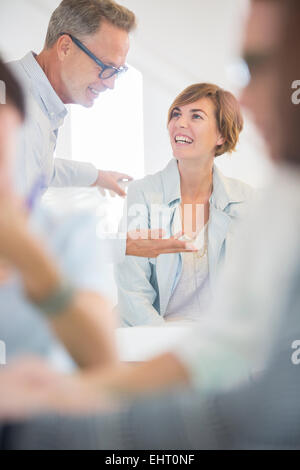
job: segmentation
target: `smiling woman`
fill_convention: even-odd
[[[183,107],[185,111],[189,116],[190,121],[202,120],[205,123],[211,123],[210,127],[214,132],[218,132],[219,138],[216,143],[216,147],[215,156],[219,156],[227,152],[230,153],[235,150],[239,135],[243,128],[243,118],[241,114],[239,105],[235,97],[229,92],[213,84],[202,83],[193,85],[185,89],[174,101],[169,110],[168,119],[169,133],[174,132],[175,123],[181,118],[183,113],[180,107]],[[200,106],[195,106],[197,105],[201,99]]]
[[[168,129],[174,157],[163,171],[131,183],[128,191],[127,206],[122,227],[127,223],[130,229],[138,228],[142,229],[157,228],[158,220],[167,237],[182,232],[185,240],[192,242],[198,250],[196,253],[186,253],[161,256],[156,260],[127,257],[123,263],[116,266],[116,275],[119,297],[119,308],[124,324],[133,326],[143,324],[158,325],[173,320],[196,321],[208,309],[221,267],[230,258],[235,228],[242,217],[252,193],[251,188],[240,181],[225,177],[214,164],[215,157],[234,150],[243,126],[243,121],[238,102],[232,94],[213,84],[199,83],[186,88],[175,100],[171,106],[168,115]]]

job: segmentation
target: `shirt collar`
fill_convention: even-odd
[[[226,177],[218,168],[214,163],[213,170],[213,192],[210,200],[218,209],[223,210],[231,203],[241,202],[245,200],[245,196],[241,185],[237,184],[233,184],[236,180]],[[168,164],[161,174],[162,178],[165,197],[165,201],[169,206],[181,201],[180,178],[177,161],[174,157]]]
[[[163,185],[165,200],[168,205],[171,205],[181,199],[180,182],[180,177],[177,164],[177,159],[173,158],[164,169],[161,173]]]
[[[42,101],[52,125],[53,130],[59,128],[63,123],[63,121],[67,113],[67,109],[53,88],[46,75],[38,63],[33,52],[30,52],[20,61],[24,69],[29,76],[33,83],[33,92],[38,94],[38,96]]]

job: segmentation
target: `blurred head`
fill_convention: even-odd
[[[113,66],[117,68],[124,66],[129,48],[129,33],[135,28],[135,15],[126,8],[110,0],[63,0],[51,16],[44,49],[52,60],[56,61],[62,90],[61,97],[65,103],[76,103],[88,107],[92,106],[95,99],[102,92],[109,88],[114,88],[114,84],[117,74],[106,80],[99,77],[102,68],[90,57],[73,42],[69,34],[80,41],[86,48],[104,64]]]
[[[300,79],[299,51],[300,37],[299,25],[300,21],[300,5],[298,0],[253,0],[244,42],[244,58],[248,65],[251,77],[249,84],[245,89],[241,97],[241,104],[247,107],[251,112],[256,123],[269,147],[270,155],[273,160],[284,160],[300,162],[298,147],[299,117],[299,106],[293,104],[292,99],[293,90],[292,85],[295,80]]]
[[[279,108],[278,117],[281,123],[277,126],[280,128],[279,155],[281,160],[294,164],[300,165],[299,137],[300,121],[300,43],[300,3],[296,0],[284,0],[285,10],[283,18],[283,28],[282,41],[278,51],[276,62],[277,72],[280,82],[278,97],[278,104]]]
[[[243,120],[238,102],[232,94],[213,84],[201,83],[187,87],[174,101],[169,109],[168,118],[168,128],[174,157],[179,160],[184,159],[195,159],[212,158],[235,150],[239,135],[243,127]]]
[[[12,181],[12,173],[13,157],[15,153],[15,149],[17,138],[17,132],[21,124],[25,117],[25,103],[22,90],[18,82],[0,58],[0,81],[1,85],[0,114],[0,195],[4,191],[11,190],[13,186]]]

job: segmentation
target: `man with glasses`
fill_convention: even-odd
[[[116,172],[98,170],[92,164],[62,159],[53,157],[56,145],[59,128],[62,126],[67,113],[66,104],[79,104],[87,108],[93,106],[95,100],[101,92],[114,88],[116,78],[127,70],[125,63],[129,47],[129,34],[135,27],[135,15],[128,9],[110,0],[63,0],[51,17],[49,24],[44,48],[39,55],[30,52],[22,59],[10,64],[22,83],[27,94],[28,117],[21,136],[18,176],[20,180],[18,184],[23,193],[43,193],[50,186],[62,187],[69,186],[96,186],[110,190],[124,197],[125,193],[118,183],[125,179],[131,179],[128,175]],[[140,256],[154,257],[161,253],[181,251],[185,250],[185,243],[175,239],[164,240],[160,239],[145,239],[128,237],[126,244],[120,241],[114,259],[121,260],[124,254]],[[141,236],[148,238],[148,233]]]
[[[103,80],[106,80],[116,75],[117,78],[119,73],[128,72],[128,67],[126,65],[118,68],[111,65],[106,65],[99,59],[80,41],[76,38],[70,34],[66,33],[61,33],[62,37],[64,35],[68,35],[76,45],[92,59],[99,66],[101,70],[99,74],[99,78]]]

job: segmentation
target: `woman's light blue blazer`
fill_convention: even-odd
[[[118,310],[122,320],[123,326],[156,325],[164,323],[164,316],[170,298],[180,277],[182,266],[182,257],[180,253],[165,254],[153,259],[130,256],[126,256],[124,261],[115,266],[115,276],[118,289]],[[166,233],[166,237],[172,236],[172,224],[175,211],[177,207],[181,202],[180,177],[176,159],[174,157],[162,171],[131,183],[128,190],[123,219],[120,225],[120,231],[124,232],[137,227],[145,229],[153,229],[162,228]],[[233,236],[236,226],[247,210],[247,204],[253,196],[253,188],[238,180],[224,176],[215,164],[213,170],[213,190],[210,200],[210,213],[208,227],[208,255],[210,286],[213,294],[217,277],[223,263],[228,261],[233,243]],[[165,216],[161,218],[160,228],[157,225],[157,215],[152,207],[158,207],[163,210]],[[137,215],[136,207],[140,208]]]

